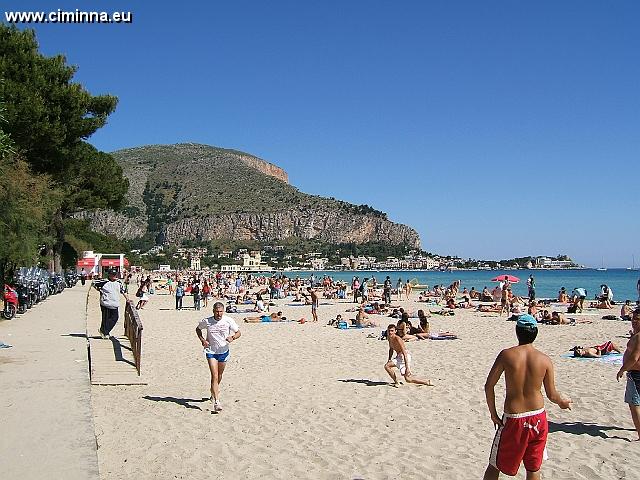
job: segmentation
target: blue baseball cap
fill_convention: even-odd
[[[528,314],[523,314],[519,315],[516,324],[519,327],[521,327],[529,329],[537,328],[537,322],[535,318],[531,315],[527,313]]]

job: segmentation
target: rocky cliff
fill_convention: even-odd
[[[282,181],[288,184],[288,174],[281,168],[259,158],[232,151],[232,155],[236,155],[238,159],[248,166],[257,170],[266,175],[273,177]]]
[[[225,239],[271,241],[290,238],[315,239],[332,243],[351,243],[381,242],[420,248],[420,237],[412,228],[389,221],[384,213],[366,205],[355,205],[333,199],[305,194],[289,184],[287,173],[279,167],[249,154],[232,150],[195,144],[164,145],[159,145],[122,150],[112,153],[129,179],[128,206],[123,214],[105,210],[84,213],[77,216],[88,219],[95,231],[131,240],[149,233],[171,244],[179,244],[184,240],[200,240]]]
[[[347,243],[386,242],[392,244],[404,244],[414,248],[420,248],[420,240],[418,234],[410,227],[393,223],[383,218],[365,215],[346,215],[334,210],[296,209],[288,211],[256,214],[247,213],[219,215],[195,219],[182,219],[174,223],[167,225],[164,233],[166,241],[172,244],[178,244],[184,239],[202,240],[227,239],[269,241],[280,240],[293,237],[307,239],[315,239],[330,243]]]

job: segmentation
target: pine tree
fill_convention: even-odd
[[[85,141],[98,129],[103,126],[117,105],[117,98],[110,95],[93,96],[79,84],[71,81],[77,68],[67,65],[64,56],[46,57],[39,52],[35,34],[32,30],[19,31],[15,26],[0,25],[0,96],[6,107],[4,132],[10,136],[17,152],[26,162],[34,174],[45,175],[50,187],[59,199],[58,207],[51,216],[51,237],[47,243],[56,261],[55,268],[60,271],[60,256],[64,241],[64,220],[77,211],[94,208],[109,208],[118,209],[124,206],[128,182],[123,176],[121,168],[110,155],[99,151]]]

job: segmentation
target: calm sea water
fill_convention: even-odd
[[[520,279],[520,283],[513,285],[514,291],[517,295],[527,296],[526,280],[531,273],[534,277],[536,284],[536,297],[541,298],[549,298],[556,297],[559,290],[564,286],[569,294],[575,287],[582,287],[586,289],[590,299],[600,292],[600,286],[605,283],[613,290],[614,300],[619,301],[628,299],[634,301],[638,299],[636,287],[640,275],[640,271],[635,271],[623,269],[609,269],[605,271],[600,271],[593,269],[583,270],[537,270],[489,271],[455,271],[451,272],[429,271],[424,272],[412,271],[343,271],[287,272],[287,276],[292,277],[296,275],[307,278],[313,273],[317,279],[327,274],[337,280],[350,282],[355,274],[361,279],[375,277],[378,282],[383,282],[388,274],[391,279],[394,287],[399,277],[403,281],[417,279],[419,284],[428,284],[431,288],[438,283],[447,286],[456,280],[461,280],[461,289],[474,287],[480,291],[486,286],[491,290],[496,283],[490,280],[497,276],[506,274],[515,276]]]

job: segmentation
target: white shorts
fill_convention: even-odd
[[[410,368],[411,356],[408,352],[406,355],[408,363],[408,365],[405,365],[404,360],[404,358],[402,354],[398,354],[395,358],[395,362],[397,367],[402,375],[404,375],[408,366],[410,371]]]

